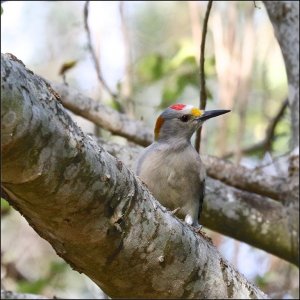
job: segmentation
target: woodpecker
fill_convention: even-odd
[[[157,200],[165,207],[173,211],[176,215],[187,223],[197,228],[200,226],[198,222],[201,214],[205,190],[205,181],[206,173],[204,165],[199,155],[191,143],[191,138],[194,132],[201,127],[204,122],[209,119],[229,112],[231,110],[213,110],[207,111],[201,110],[191,105],[179,104],[174,104],[163,111],[156,121],[154,132],[155,139],[153,143],[143,150],[137,162],[136,169],[136,173],[144,182]]]

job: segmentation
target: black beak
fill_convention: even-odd
[[[209,119],[226,113],[230,112],[230,110],[211,110],[209,111],[205,111],[201,116],[196,119],[200,121],[205,121]]]

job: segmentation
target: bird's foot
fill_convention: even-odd
[[[204,233],[205,234],[202,230],[203,226],[199,224],[198,225],[194,227],[194,231],[197,233],[201,233],[200,232],[203,234]]]

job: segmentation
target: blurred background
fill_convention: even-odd
[[[104,1],[87,3],[83,1],[7,1],[1,4],[1,53],[11,53],[24,62],[29,69],[49,80],[66,83],[92,98],[127,114],[133,118],[142,120],[151,128],[162,109],[176,102],[199,105],[199,63],[201,34],[207,1]],[[282,55],[264,6],[260,1],[217,1],[213,3],[208,25],[205,54],[205,68],[208,99],[206,109],[232,109],[231,115],[207,122],[202,133],[201,153],[223,157],[250,168],[261,167],[273,175],[280,175],[281,169],[280,159],[289,151],[290,125],[290,116],[285,104],[287,93],[287,80]],[[67,298],[103,298],[101,291],[85,276],[74,271],[61,259],[57,256],[49,244],[38,236],[21,215],[8,206],[5,200],[1,199],[1,284],[3,289]],[[263,251],[206,229],[223,255],[243,274],[273,298],[299,299],[299,272],[296,267]],[[114,136],[90,122],[70,113],[79,126],[86,132],[112,139],[120,143],[126,143],[125,139]],[[115,101],[111,94],[121,95],[122,102]],[[99,63],[98,76],[95,67],[95,60]],[[275,168],[269,166],[274,160],[278,162]],[[99,81],[99,69],[104,80]],[[90,45],[95,52],[93,60]],[[275,126],[271,132],[270,123]]]

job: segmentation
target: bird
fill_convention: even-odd
[[[230,112],[230,110],[202,110],[192,105],[178,103],[170,106],[163,111],[158,117],[155,124],[154,133],[154,139],[153,143],[143,150],[138,159],[136,165],[136,174],[146,185],[155,198],[165,207],[170,210],[178,217],[194,228],[202,228],[199,222],[205,194],[205,184],[206,172],[205,167],[198,153],[191,143],[191,137],[203,124],[208,119]]]

